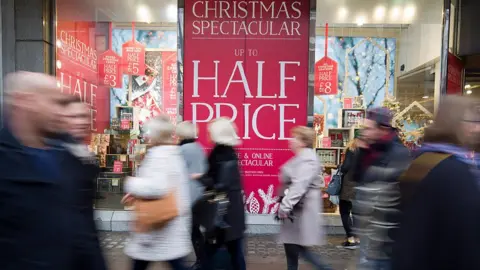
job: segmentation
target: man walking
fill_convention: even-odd
[[[0,132],[0,209],[0,269],[5,270],[65,270],[74,269],[76,231],[84,231],[79,226],[80,215],[78,209],[79,195],[77,183],[85,180],[80,172],[83,168],[78,159],[63,147],[49,144],[48,139],[63,128],[63,109],[69,98],[57,89],[55,79],[44,74],[20,72],[7,75],[5,89],[5,126]]]
[[[398,178],[407,167],[410,161],[409,151],[400,141],[395,130],[392,126],[392,113],[386,108],[375,108],[367,111],[367,115],[362,132],[362,139],[368,144],[366,148],[360,152],[354,166],[354,179],[359,182],[356,191],[356,199],[354,203],[354,213],[357,222],[356,228],[360,237],[360,263],[358,269],[381,270],[390,270],[391,249],[394,242],[394,234],[399,225],[400,213],[399,209],[400,201]]]

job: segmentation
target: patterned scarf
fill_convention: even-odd
[[[480,171],[479,167],[480,163],[480,154],[473,152],[461,147],[450,144],[432,143],[426,143],[417,151],[416,156],[418,156],[423,153],[428,152],[446,153],[452,155],[460,161],[470,166],[472,172],[479,182],[480,180]]]

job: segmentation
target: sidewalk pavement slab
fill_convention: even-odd
[[[276,243],[274,235],[256,235],[252,236],[247,236],[246,250],[247,270],[274,270],[286,269],[286,262],[283,247],[283,245]],[[313,251],[335,270],[355,270],[356,252],[338,247],[344,239],[343,237],[333,236],[329,236],[327,245],[312,248]],[[109,264],[109,270],[131,270],[131,261],[123,252],[127,239],[128,233],[120,232],[100,232],[100,240]],[[149,270],[170,269],[161,263],[155,263]],[[312,268],[304,262],[301,262],[300,270]],[[190,265],[195,258],[192,253],[187,259]]]

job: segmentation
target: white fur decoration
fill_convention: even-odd
[[[263,201],[263,207],[262,214],[268,214],[269,212],[270,207],[276,203],[277,203],[278,199],[278,197],[277,196],[273,196],[274,188],[274,186],[273,185],[269,185],[267,193],[266,194],[263,190],[259,189],[258,192]]]

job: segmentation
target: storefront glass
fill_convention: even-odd
[[[60,91],[78,96],[91,108],[91,121],[92,141],[89,148],[97,154],[102,172],[96,181],[97,189],[95,208],[123,209],[120,200],[123,195],[123,178],[134,173],[147,148],[143,138],[143,124],[149,119],[161,113],[169,115],[174,123],[177,119],[179,95],[177,91],[178,77],[177,57],[178,41],[178,13],[176,1],[149,1],[136,4],[131,1],[96,1],[93,6],[80,1],[58,0],[57,5],[56,58],[56,74]]]
[[[414,148],[420,144],[424,127],[431,122],[435,106],[440,93],[440,65],[443,1],[438,0],[412,1],[317,1],[315,55],[313,125],[317,133],[317,153],[325,165],[325,185],[327,185],[331,174],[342,161],[347,144],[359,133],[366,109],[379,106],[389,106],[395,113],[394,123],[401,131],[402,139],[408,147]],[[325,212],[335,212],[336,208],[325,195],[324,208]]]
[[[325,186],[333,169],[340,163],[347,144],[359,131],[366,109],[377,106],[390,106],[396,113],[395,124],[402,129],[404,142],[412,148],[419,143],[423,128],[431,119],[440,94],[440,63],[443,1],[439,0],[357,1],[319,1],[315,4],[308,0],[208,1],[201,0],[125,1],[97,1],[87,3],[70,0],[57,0],[57,36],[56,73],[60,90],[80,97],[91,109],[93,138],[91,148],[98,156],[103,171],[97,182],[96,208],[123,209],[119,202],[123,192],[123,177],[134,172],[146,147],[142,134],[142,125],[148,119],[162,113],[168,114],[173,121],[192,120],[198,124],[200,141],[210,148],[206,133],[206,122],[222,115],[234,119],[243,143],[239,150],[240,161],[244,172],[246,211],[255,214],[272,214],[278,206],[276,194],[279,167],[293,155],[288,148],[289,129],[296,125],[313,125],[318,134],[315,146],[325,168]],[[334,212],[335,208],[325,199],[325,211]]]

